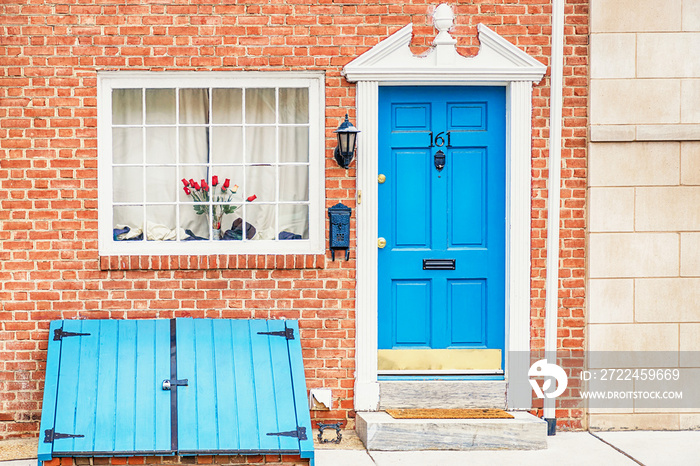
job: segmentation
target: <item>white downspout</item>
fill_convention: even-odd
[[[553,0],[552,9],[552,48],[550,90],[550,110],[549,161],[547,241],[546,283],[545,318],[545,356],[549,363],[556,364],[558,317],[558,299],[560,223],[561,159],[563,91],[563,50],[564,44],[565,0]],[[544,398],[544,417],[548,424],[548,435],[556,435],[556,413],[555,398]]]

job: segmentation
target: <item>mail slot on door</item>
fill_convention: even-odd
[[[456,266],[456,259],[423,259],[423,270],[455,270]]]

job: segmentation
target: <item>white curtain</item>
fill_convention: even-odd
[[[153,240],[187,239],[186,229],[198,237],[209,238],[210,232],[207,215],[197,215],[192,205],[177,205],[175,201],[187,202],[193,200],[183,192],[182,178],[200,183],[203,178],[210,184],[213,174],[218,176],[219,186],[209,188],[218,191],[226,178],[240,187],[232,202],[241,207],[222,219],[221,230],[230,229],[235,220],[242,217],[257,230],[253,239],[271,240],[281,235],[308,238],[308,205],[283,203],[308,201],[309,179],[308,152],[308,126],[276,126],[277,122],[284,124],[308,124],[308,89],[213,89],[210,113],[209,89],[180,89],[177,98],[175,89],[115,90],[113,96],[113,124],[134,126],[114,127],[113,133],[113,179],[114,229],[129,227],[130,232],[122,234],[119,239],[136,238],[142,231],[145,217],[147,239]],[[120,202],[145,203],[146,208],[135,206],[118,206]],[[163,202],[172,204],[153,206],[148,202]],[[277,108],[275,95],[279,95],[279,113]],[[254,195],[256,199],[251,202],[244,201]],[[177,226],[177,208],[181,222]]]

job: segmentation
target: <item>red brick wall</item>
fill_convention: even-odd
[[[38,435],[46,344],[49,320],[79,318],[170,318],[174,316],[238,318],[300,318],[308,387],[332,387],[337,407],[332,412],[314,413],[316,419],[345,420],[353,427],[354,327],[355,260],[332,262],[328,256],[236,256],[99,258],[97,247],[96,71],[105,70],[319,70],[326,71],[326,206],[340,202],[355,207],[355,169],[343,170],[332,160],[333,132],[348,108],[354,121],[355,87],[339,76],[343,65],[410,21],[414,23],[414,50],[423,51],[435,35],[429,14],[438,2],[359,0],[307,0],[219,2],[204,0],[153,0],[139,5],[107,0],[66,0],[59,3],[30,0],[0,3],[0,322],[0,438]],[[568,0],[567,7],[561,249],[560,346],[583,348],[584,309],[586,138],[588,90],[588,0]],[[550,0],[463,0],[453,3],[457,17],[454,33],[463,54],[477,53],[476,24],[484,23],[547,65],[550,59]],[[532,287],[533,347],[541,347],[543,327],[549,78],[534,88],[533,136]],[[567,426],[580,427],[581,412],[566,409],[556,414]]]

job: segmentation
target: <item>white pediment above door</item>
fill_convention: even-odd
[[[545,74],[547,67],[505,39],[483,24],[478,24],[478,36],[480,43],[479,53],[472,57],[464,57],[457,52],[455,39],[451,37],[447,31],[451,25],[440,28],[436,12],[435,22],[440,32],[436,38],[431,49],[423,55],[414,55],[409,47],[412,36],[412,23],[407,25],[347,64],[343,70],[343,74],[349,82],[366,81],[391,82],[498,82],[527,81],[539,82]]]

